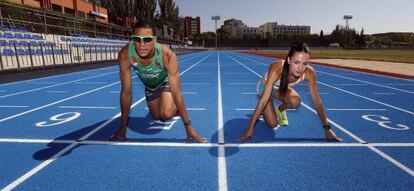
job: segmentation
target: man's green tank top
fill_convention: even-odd
[[[134,42],[130,41],[128,50],[129,54],[130,64],[147,89],[153,91],[157,90],[166,82],[168,82],[168,74],[164,67],[160,43],[155,43],[155,54],[153,59],[151,63],[147,66],[143,66],[139,61],[138,56],[136,52]]]

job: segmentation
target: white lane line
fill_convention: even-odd
[[[229,85],[255,85],[258,83],[256,82],[252,83],[226,83]]]
[[[186,109],[186,110],[191,111],[205,111],[205,108],[193,108],[189,107],[187,108]],[[146,110],[149,110],[149,108],[147,107],[143,108]]]
[[[239,94],[244,95],[256,95],[259,93],[255,92],[242,92]]]
[[[28,82],[25,84],[56,84],[60,82],[58,82]]]
[[[28,172],[11,183],[1,190],[11,190],[13,189],[32,176],[61,156],[75,147],[80,144],[78,142],[74,143],[73,143],[62,150],[47,160],[43,162]],[[121,116],[121,113],[119,113],[110,119],[109,119],[102,124],[79,139],[80,141],[84,141],[85,140],[96,132],[98,131],[113,121],[117,118]],[[212,54],[209,54],[204,58],[187,69],[181,73],[179,74],[181,75],[187,71],[200,63]],[[145,96],[138,101],[132,105],[131,104],[131,108],[135,107],[137,105],[141,102],[145,100]]]
[[[47,86],[39,88],[28,90],[23,91],[10,94],[6,95],[4,95],[0,96],[0,98],[10,97],[11,96],[18,95],[26,93],[35,91],[49,88],[59,86],[76,82],[84,80],[98,77],[111,74],[117,72],[110,72],[105,74],[93,76],[76,80],[66,82],[58,84]]]
[[[211,75],[214,73],[210,73],[198,72],[193,72],[191,73],[186,74],[189,75]]]
[[[221,81],[221,67],[219,55],[219,52],[217,52],[217,64],[218,72],[217,70],[218,76],[218,119],[217,123],[218,127],[218,142],[219,144],[223,144],[225,143],[224,136],[224,132],[223,127],[224,129],[223,114],[222,96]],[[223,145],[219,145],[218,150],[218,190],[221,191],[227,191],[228,189],[227,176],[226,164],[225,153],[225,148]]]
[[[364,83],[376,86],[385,88],[399,91],[407,93],[414,94],[414,92],[412,91],[405,90],[393,87],[383,85],[379,84],[366,81],[361,80],[348,77],[346,77],[342,76],[329,73],[320,71],[317,72],[320,73],[326,74],[332,76],[338,77],[340,78],[347,79],[355,81]]]
[[[372,146],[368,146],[371,150],[378,154],[385,159],[389,161],[401,169],[413,176],[414,176],[414,175],[413,171],[398,161],[389,156]],[[329,123],[331,124],[345,133],[360,143],[361,143],[363,144],[367,142],[365,141],[349,131],[344,128],[335,122],[328,118],[327,118]],[[339,88],[331,86],[327,84],[326,85],[326,86],[331,87],[335,89],[341,90],[356,96],[366,98],[357,94],[343,90]],[[317,114],[316,110],[315,110],[306,104],[302,102],[301,105],[302,105],[311,111],[315,114]],[[318,82],[316,83],[320,83],[324,85],[324,83],[316,81]],[[261,77],[259,74],[255,73],[257,75],[260,77]],[[236,61],[237,62],[242,65],[240,62]],[[377,102],[379,101],[374,100],[373,101]],[[373,100],[371,99],[367,98],[370,100]],[[381,103],[383,103],[382,102],[378,102]]]
[[[378,95],[395,95],[395,93],[385,93],[379,92],[375,92],[371,94]]]
[[[368,146],[368,148],[369,148],[376,153],[385,159],[389,161],[395,165],[402,169],[408,173],[412,176],[414,177],[414,171],[409,168],[401,163],[390,156],[386,154],[378,149],[372,146]]]
[[[384,85],[398,86],[414,86],[414,84],[397,84],[389,83]]]
[[[81,141],[75,140],[64,140],[42,139],[33,139],[11,138],[0,138],[0,143],[36,143],[40,144],[45,143],[63,143],[67,144],[78,143],[84,145],[107,145],[130,146],[150,146],[177,147],[217,147],[221,146],[226,147],[240,147],[238,148],[249,147],[259,148],[268,147],[273,148],[280,147],[290,147],[294,148],[303,147],[352,147],[366,147],[370,146],[381,147],[414,147],[414,143],[368,143],[364,144],[360,143],[331,143],[327,142],[321,143],[271,143],[273,142],[265,143],[228,143],[224,144],[212,143],[201,144],[197,143],[166,142],[136,142],[132,141],[128,142],[98,141],[91,141],[85,140]]]
[[[74,142],[66,147],[56,154],[40,164],[17,179],[8,185],[4,188],[1,190],[11,190],[13,189],[32,176],[57,159],[64,154],[69,151],[73,148],[80,144],[78,143],[80,142]],[[109,119],[99,126],[90,132],[79,139],[80,141],[84,141],[85,140],[90,136],[101,129],[105,126],[113,121],[117,118],[121,116],[121,113],[119,113],[110,119]],[[142,98],[131,106],[131,108],[135,107],[136,105],[145,100],[145,98]]]
[[[92,85],[95,84],[99,84],[97,85],[102,84],[107,84],[107,82],[77,82],[73,84],[89,84],[87,85],[92,84]]]
[[[188,82],[179,83],[182,85],[210,85],[210,83],[194,83]]]
[[[395,106],[378,101],[361,95],[353,93],[349,91],[341,89],[342,88],[335,87],[325,83],[321,82],[318,81],[317,83],[342,91],[355,96],[360,97],[367,100],[389,107],[414,115],[414,112],[400,108]],[[399,89],[381,85],[373,83],[355,79],[331,74],[324,72],[319,72],[322,73],[327,74],[332,76],[336,76],[341,78],[348,79],[361,82],[368,84],[374,85],[391,89],[402,91],[408,93],[413,93],[414,95],[414,92],[407,91]],[[258,74],[249,68],[248,69],[252,72],[260,77],[262,76],[259,74]],[[243,66],[247,68],[247,67],[238,61],[230,57],[230,58],[234,60]]]
[[[251,59],[247,57],[243,57],[236,55],[237,57],[250,60],[251,61],[252,61],[265,66],[268,66],[268,64],[263,63],[256,60]],[[270,62],[269,64],[271,64]]]
[[[188,108],[188,110],[193,111],[205,111],[205,108]]]
[[[198,93],[196,92],[182,92],[182,94],[189,94],[194,95]]]
[[[49,90],[51,91],[45,91],[48,93],[68,93],[68,91],[55,91]]]
[[[326,108],[326,110],[333,111],[385,111],[388,109],[375,109],[373,108],[374,109],[366,108],[367,109],[361,108],[341,108],[343,109],[339,108]]]
[[[119,81],[94,89],[83,93],[82,93],[66,98],[62,99],[58,101],[47,104],[30,110],[20,113],[14,115],[1,119],[0,118],[0,122],[2,122],[18,117],[26,114],[29,113],[45,108],[50,106],[55,105],[62,102],[76,98],[93,92],[109,87],[117,84],[121,82]],[[137,76],[135,76],[131,78],[135,78]]]
[[[393,87],[381,85],[381,84],[374,83],[366,81],[353,78],[347,77],[342,76],[329,73],[321,71],[318,71],[318,73],[324,74],[341,78],[351,80],[368,84],[376,86],[382,87],[399,91],[407,93],[414,94],[414,92]],[[351,72],[352,74],[356,73],[372,75],[372,73],[368,73],[364,72],[356,71],[345,69],[339,69],[339,70],[345,70]],[[264,65],[265,65],[264,63],[253,60],[245,57],[248,55],[243,55],[244,58],[260,63],[261,63]],[[412,82],[412,80],[406,79],[397,78],[397,79],[407,81]],[[330,66],[326,66],[324,67],[332,68],[338,70],[338,69],[339,68],[337,68]],[[254,58],[258,58],[262,59],[264,58],[256,57]],[[270,60],[272,60],[269,58],[265,58]],[[389,76],[385,76],[386,77],[390,78]],[[380,76],[384,76],[384,75],[378,75]],[[266,66],[268,66],[267,64]]]
[[[224,73],[224,75],[248,75],[249,73],[242,72],[236,73],[238,72],[227,72],[229,73]]]
[[[109,68],[111,72],[102,74],[100,75],[92,76],[85,78],[80,79],[66,82],[49,86],[33,89],[15,93],[11,94],[5,95],[0,96],[0,98],[8,97],[21,94],[35,91],[49,88],[58,86],[72,83],[88,79],[94,78],[111,74],[116,73],[118,73],[118,71],[113,72],[114,71],[110,68],[115,68],[115,66],[111,66],[111,67],[102,68],[85,71],[72,73],[59,75],[54,76],[46,77],[30,80],[21,81],[17,82],[14,82],[6,84],[0,84],[0,86],[20,84],[20,83],[37,82],[34,80],[47,79],[57,77],[65,76],[73,74],[78,74],[80,73],[87,74],[88,71],[91,71],[104,70]],[[181,61],[183,62],[197,57],[201,57],[201,55],[197,55],[194,57],[189,58],[185,58]]]
[[[369,84],[356,84],[348,83],[350,84],[344,83],[340,84],[342,83],[336,83],[331,85],[342,86],[366,86]]]
[[[246,66],[240,62],[236,60],[232,57],[229,56],[229,55],[225,55],[230,58],[236,62],[241,65],[248,70],[255,74],[261,78],[262,78],[262,76],[253,70]],[[254,84],[258,84],[256,83],[258,82],[254,83]]]
[[[414,171],[410,169],[398,161],[374,147],[373,146],[369,146],[367,147],[385,159],[389,161],[412,176],[414,176]],[[336,127],[352,137],[360,143],[365,143],[367,142],[363,140],[349,131],[344,128],[338,124],[334,122],[328,118],[328,121]],[[317,113],[314,109],[303,103],[300,103],[304,106],[310,110],[314,113],[317,114]]]
[[[234,110],[239,111],[253,111],[256,109],[254,108],[237,108]],[[295,111],[298,109],[287,109],[287,110],[291,111]]]
[[[83,71],[76,72],[63,74],[50,76],[38,78],[27,80],[25,80],[13,82],[2,84],[0,84],[0,87],[5,86],[9,86],[19,84],[30,82],[34,82],[35,81],[47,79],[60,77],[64,76],[68,76],[72,75],[79,74],[83,75],[90,71],[101,70],[109,68],[113,68],[115,66],[110,66],[110,67],[94,69],[93,70]]]
[[[63,108],[78,109],[117,109],[117,107],[110,107],[94,106],[59,106],[59,108]]]
[[[331,93],[320,92],[317,94],[322,95],[329,95]],[[310,92],[305,93],[308,94],[310,95]]]
[[[392,108],[409,114],[414,115],[414,112],[404,109],[388,104],[372,99],[355,93],[333,86],[330,85],[319,81],[316,82],[325,86],[330,87],[337,90],[353,95],[357,97],[359,97],[376,103]]]
[[[26,108],[30,106],[24,106],[10,105],[0,105],[0,108]]]

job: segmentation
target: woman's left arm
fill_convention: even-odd
[[[306,71],[306,80],[308,81],[308,85],[310,93],[314,107],[324,127],[329,125],[324,109],[324,107],[321,100],[319,96],[319,93],[317,88],[316,79],[316,73],[314,69],[311,67],[309,65]]]
[[[331,128],[328,122],[328,120],[324,111],[324,107],[321,100],[319,96],[319,93],[316,84],[316,73],[314,69],[312,67],[308,66],[307,72],[306,75],[306,79],[307,79],[310,92],[313,103],[319,117],[322,123],[322,125],[325,131],[325,141],[333,140],[334,141],[338,142],[342,142],[343,140],[335,134],[335,133]]]

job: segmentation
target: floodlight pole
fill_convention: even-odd
[[[348,21],[349,20],[353,18],[353,16],[351,15],[344,15],[343,18],[344,19],[346,20],[346,24],[345,39],[344,45],[345,49],[347,46],[347,42],[348,38],[347,36],[349,28]]]
[[[215,47],[217,50],[217,20],[220,20],[220,16],[212,16],[212,20],[216,21],[215,22]]]

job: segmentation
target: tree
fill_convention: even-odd
[[[324,38],[324,34],[322,29],[320,32],[319,38],[320,36],[320,39],[323,39]]]
[[[355,29],[348,29],[348,31],[345,27],[338,25],[337,24],[335,28],[332,32],[330,36],[330,42],[333,43],[340,43],[342,47],[343,46],[346,44],[347,47],[350,47],[355,46],[355,40],[357,36],[357,31],[356,33]]]
[[[111,21],[115,21],[119,18],[124,18],[128,17],[132,18],[132,11],[130,7],[132,0],[101,0],[101,2],[102,6],[107,7],[108,13],[108,19]]]
[[[356,45],[359,47],[365,47],[366,45],[365,37],[364,33],[364,29],[362,28],[360,33],[357,37],[356,41]]]
[[[218,28],[217,30],[217,34],[218,38],[223,39],[229,39],[230,37],[230,33],[226,30],[222,28]]]
[[[163,27],[163,25],[167,25],[168,27],[172,27],[176,33],[180,33],[182,29],[181,30],[180,24],[179,13],[179,9],[177,5],[172,1],[174,0],[158,0],[158,3],[160,8],[160,12],[158,20],[158,23],[157,23],[159,27]]]
[[[155,14],[156,7],[157,3],[156,0],[134,0],[133,3],[134,4],[133,9],[133,14],[137,20],[144,20],[147,22],[153,22]]]

